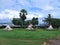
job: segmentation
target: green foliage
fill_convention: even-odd
[[[12,22],[14,23],[12,24],[18,25],[22,25],[22,20],[19,18],[13,18]]]
[[[47,18],[45,18],[44,22],[47,22],[49,26],[50,25],[51,25],[56,28],[59,27],[60,27],[60,19],[56,18],[52,18],[50,13]]]
[[[51,23],[53,27],[60,27],[60,19],[54,18],[52,18]]]
[[[18,24],[18,20],[15,18],[14,17],[12,21],[13,23],[13,24],[17,25]]]
[[[34,25],[38,25],[38,18],[33,17],[32,20],[32,24]]]
[[[22,12],[22,16],[23,14],[27,15],[27,11],[24,9],[23,9],[19,12],[21,12],[20,15]]]
[[[26,20],[27,11],[24,9],[23,9],[21,10],[19,16],[20,14],[20,18],[13,18],[12,23],[16,25],[21,25],[22,27],[25,23],[26,24],[25,18]]]
[[[23,22],[22,21],[23,24],[23,26],[26,18],[27,12],[25,9],[22,9],[20,12],[20,17]]]
[[[45,18],[44,22],[47,22],[49,26],[51,23],[51,19],[52,21],[51,13],[50,15],[49,13],[47,18]]]
[[[27,15],[27,11],[24,9],[23,8],[20,12],[20,18],[24,21],[26,18],[25,14],[26,15]]]
[[[33,21],[30,20],[26,20],[25,23],[27,25],[28,25]]]
[[[19,25],[20,25],[24,27],[24,26],[30,24],[28,23],[32,23],[34,25],[38,25],[38,18],[33,17],[33,18],[34,19],[25,21],[27,13],[28,12],[24,9],[23,8],[20,12],[20,18],[13,18],[12,22],[14,23],[12,24]]]

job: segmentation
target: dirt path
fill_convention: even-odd
[[[46,44],[49,45],[60,45],[60,40],[48,40],[50,41]]]
[[[60,45],[60,37],[56,38],[58,39],[49,40],[47,43],[47,45]]]

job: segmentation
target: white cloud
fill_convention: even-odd
[[[6,9],[0,13],[0,19],[8,18],[12,19],[13,18],[19,18],[19,12],[15,10],[10,10]]]
[[[47,5],[46,4],[43,8],[43,10],[48,11],[54,10],[54,7]]]
[[[49,14],[47,13],[51,13],[53,17],[60,17],[60,1],[58,0],[0,0],[0,11],[1,9],[0,14],[0,19],[8,18],[12,18],[10,19],[14,18],[12,17],[19,18],[19,10],[21,10],[23,8],[27,10],[29,14],[27,15],[27,19],[30,19],[34,17],[39,17],[37,18],[44,17],[45,17]],[[40,9],[41,9],[41,10],[40,11]]]
[[[39,18],[42,18],[43,16],[44,15],[40,13],[36,15],[32,13],[31,13],[27,15],[26,14],[27,20],[34,18],[33,17],[37,18],[35,17]]]
[[[12,19],[13,18],[19,18],[19,11],[6,9],[7,10],[2,11],[0,14],[0,19],[8,18]],[[36,13],[36,16],[35,13],[28,13],[30,14],[26,15],[27,19],[32,19],[34,17],[39,17],[37,18],[43,17],[43,14],[39,13]]]

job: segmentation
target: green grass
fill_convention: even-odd
[[[49,31],[45,29],[38,29],[35,31],[29,31],[26,29],[19,28],[21,29],[17,28],[15,28],[11,31],[5,31],[2,29],[0,29],[0,45],[43,45],[43,41],[46,39],[54,39],[58,36],[60,35],[60,30],[58,29],[54,29],[54,31]]]

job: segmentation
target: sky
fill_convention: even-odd
[[[39,18],[39,22],[41,22],[42,18],[44,18],[48,16],[49,13],[50,15],[51,13],[52,17],[56,18],[60,18],[60,0],[0,0],[0,22],[12,22],[9,20],[12,20],[14,18],[19,18],[19,14],[21,9],[23,9],[27,10],[28,14],[27,16],[26,14],[27,20],[34,18],[32,17],[38,17]]]

